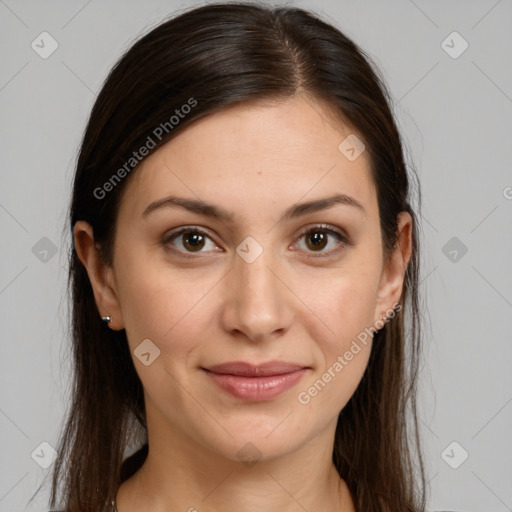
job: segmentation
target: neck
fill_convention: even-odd
[[[117,496],[117,512],[164,512],[170,510],[181,510],[189,512],[218,512],[225,511],[228,503],[230,509],[242,512],[258,512],[262,510],[278,510],[282,512],[290,512],[300,510],[321,510],[327,512],[356,512],[347,486],[340,477],[332,462],[332,446],[334,438],[335,422],[309,443],[293,452],[268,460],[260,454],[261,460],[257,455],[250,461],[233,460],[222,456],[208,447],[199,445],[186,436],[175,431],[170,435],[160,435],[158,429],[149,429],[153,436],[148,436],[149,450],[146,460],[138,472],[120,486]]]

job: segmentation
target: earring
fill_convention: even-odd
[[[112,317],[110,316],[104,316],[106,317],[101,317],[102,321],[108,324],[110,324],[112,321]]]

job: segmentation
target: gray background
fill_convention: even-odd
[[[395,111],[411,160],[420,175],[423,192],[422,228],[423,262],[421,291],[425,310],[425,362],[421,377],[420,414],[430,487],[429,510],[462,510],[470,512],[512,511],[512,371],[511,321],[512,313],[512,146],[510,142],[512,122],[512,1],[324,1],[294,1],[294,5],[312,9],[336,25],[365,49],[382,71],[394,97]],[[67,232],[63,232],[76,154],[90,109],[108,70],[134,39],[173,12],[200,4],[192,1],[28,1],[0,0],[0,110],[1,178],[0,201],[1,256],[0,279],[1,350],[0,441],[0,511],[47,510],[47,488],[28,507],[26,503],[49,470],[39,466],[51,463],[51,449],[42,442],[55,446],[64,416],[70,379],[66,335],[66,254],[71,240]],[[30,46],[34,40],[39,52],[51,48],[48,36],[38,36],[45,30],[58,42],[58,49],[45,60]]]

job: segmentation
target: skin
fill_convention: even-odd
[[[280,103],[252,103],[231,107],[196,122],[145,159],[126,184],[119,211],[112,268],[100,262],[91,227],[85,221],[77,222],[74,232],[76,250],[89,274],[100,316],[112,315],[111,329],[125,329],[136,370],[144,386],[150,453],[141,470],[121,485],[117,497],[118,512],[211,511],[237,510],[243,512],[267,510],[294,511],[356,511],[347,487],[337,473],[331,460],[337,416],[355,391],[367,365],[371,341],[307,404],[298,402],[298,394],[309,389],[365,329],[373,325],[400,300],[406,267],[411,255],[411,216],[403,211],[399,216],[399,243],[388,261],[383,254],[377,200],[366,151],[350,162],[337,147],[353,130],[333,118],[327,105],[301,94]],[[199,367],[240,360],[255,364],[278,359],[311,367],[296,386],[270,401],[248,402],[223,392]],[[232,225],[178,208],[162,207],[143,218],[142,213],[151,202],[172,195],[206,201],[230,211],[235,216]],[[278,220],[285,209],[296,203],[331,196],[334,192],[350,195],[363,205],[364,211],[342,204],[290,220]],[[321,257],[340,245],[337,235],[329,235],[327,246],[315,249],[302,232],[323,223],[348,235],[352,242],[338,253]],[[195,253],[186,234],[164,243],[164,236],[183,226],[205,230],[208,236]],[[147,367],[132,352],[147,338],[160,350],[160,355]],[[235,250],[250,235],[263,249],[263,253],[249,264]],[[257,463],[248,467],[236,453],[250,442],[259,452]],[[193,259],[171,253],[169,246]]]

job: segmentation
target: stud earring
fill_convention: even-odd
[[[103,316],[105,317],[101,317],[102,321],[108,324],[110,324],[112,321],[112,317],[110,316]]]

